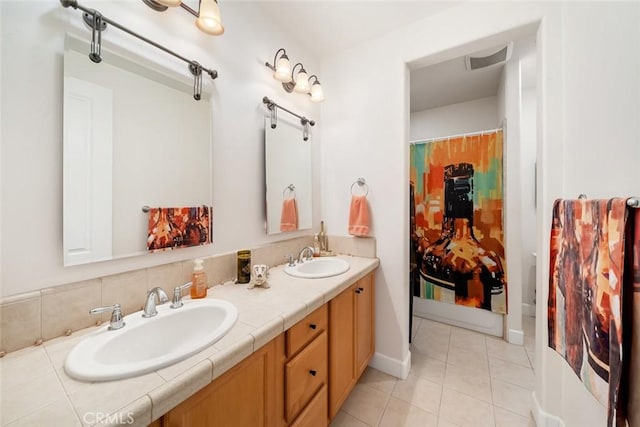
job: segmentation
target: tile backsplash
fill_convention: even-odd
[[[171,299],[174,287],[190,281],[193,268],[193,260],[187,260],[48,288],[0,299],[0,351],[10,352],[61,336],[65,334],[92,326],[99,322],[110,321],[110,312],[99,315],[87,314],[91,308],[119,303],[125,315],[142,309],[147,290],[157,286],[163,288]],[[252,264],[282,265],[287,254],[297,255],[302,248],[313,244],[313,236],[304,236],[250,249],[252,253]],[[203,258],[209,288],[236,279],[236,252]],[[329,236],[329,248],[336,253],[366,257],[376,257],[375,239],[337,236]]]

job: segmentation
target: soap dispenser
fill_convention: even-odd
[[[207,296],[207,281],[205,271],[204,273],[203,260],[201,259],[196,259],[194,262],[194,267],[192,277],[192,285],[190,289],[190,295],[192,299],[203,298]]]

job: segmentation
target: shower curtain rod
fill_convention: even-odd
[[[438,141],[463,137],[479,135],[488,134],[503,130],[503,127],[493,129],[480,131],[461,134],[456,135],[431,138],[416,140],[408,142],[412,145],[421,144]]]

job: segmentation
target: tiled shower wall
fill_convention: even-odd
[[[119,303],[125,315],[142,309],[146,298],[147,290],[156,287],[162,287],[171,299],[174,287],[190,281],[193,268],[193,260],[188,260],[52,287],[4,298],[0,302],[0,351],[10,352],[92,326],[99,322],[110,321],[110,312],[99,315],[88,314],[91,308]],[[305,236],[251,249],[252,253],[252,264],[282,265],[287,254],[297,255],[304,246],[312,246],[313,236]],[[209,288],[236,279],[236,252],[203,258]],[[328,245],[336,253],[366,257],[376,257],[375,239],[331,236]]]

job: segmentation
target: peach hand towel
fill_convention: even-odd
[[[359,236],[368,236],[370,227],[370,221],[368,204],[365,196],[359,196],[353,195],[351,201],[350,206],[348,231],[350,235]]]
[[[280,231],[296,231],[298,228],[298,219],[297,206],[295,198],[288,199],[284,199],[282,207],[281,216]]]

